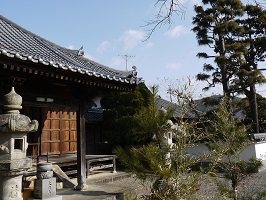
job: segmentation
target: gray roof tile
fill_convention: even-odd
[[[103,122],[104,118],[103,117],[103,110],[101,109],[90,109],[86,112],[85,112],[84,116],[86,121],[89,122]]]
[[[24,60],[26,60],[44,65],[44,67],[52,67],[61,68],[65,70],[70,70],[71,72],[75,72],[91,76],[103,78],[115,81],[123,82],[131,84],[138,84],[138,79],[135,75],[136,71],[126,71],[116,70],[93,61],[89,59],[82,56],[78,55],[78,50],[73,50],[62,47],[51,42],[41,37],[36,35],[14,23],[0,15],[0,54],[9,57]]]

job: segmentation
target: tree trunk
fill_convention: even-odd
[[[256,91],[254,83],[251,87],[250,85],[250,91],[249,100],[251,112],[251,114],[253,122],[253,129],[254,133],[259,133],[259,127],[258,110],[257,104]]]
[[[229,82],[228,81],[226,65],[223,61],[222,63],[216,63],[218,64],[220,69],[221,69],[222,80],[222,84],[224,96],[227,96],[225,97],[230,98]],[[219,38],[219,44],[220,42],[219,48],[220,56],[225,56],[225,45],[224,36],[220,35]]]

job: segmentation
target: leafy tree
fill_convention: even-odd
[[[102,98],[101,103],[102,107],[105,109],[104,114],[104,119],[105,119],[104,123],[105,130],[104,134],[105,139],[115,144],[125,145],[128,144],[133,144],[144,143],[150,140],[152,136],[147,135],[145,131],[139,130],[139,121],[134,116],[137,112],[145,107],[149,104],[149,97],[151,93],[145,85],[144,83],[141,83],[134,92],[126,92],[114,93],[106,95]]]

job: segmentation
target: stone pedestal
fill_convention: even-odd
[[[38,200],[42,199],[49,200],[62,200],[62,196],[60,196],[56,195],[56,178],[54,177],[46,179],[35,179],[34,184],[34,191],[33,198],[27,199],[30,200]]]
[[[1,176],[0,187],[0,199],[3,200],[23,200],[21,190],[22,192],[21,183],[22,179],[22,175],[15,176],[9,175],[11,176]]]
[[[56,178],[52,177],[54,178],[44,179],[36,179],[34,183],[34,197],[37,198],[44,199],[48,198],[53,197],[56,195]]]
[[[36,179],[34,183],[34,198],[37,199],[54,199],[58,200],[63,198],[61,196],[56,196],[56,178],[54,177],[47,179]]]

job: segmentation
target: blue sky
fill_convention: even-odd
[[[61,46],[73,49],[79,49],[82,45],[85,52],[85,56],[97,62],[116,69],[126,70],[130,70],[133,65],[137,66],[138,76],[143,78],[147,86],[155,84],[159,84],[159,94],[164,98],[169,98],[166,91],[168,85],[184,84],[189,76],[192,79],[198,73],[202,71],[202,64],[207,61],[196,57],[196,53],[207,50],[202,47],[198,47],[194,32],[190,31],[192,27],[192,18],[195,14],[193,10],[193,5],[198,2],[195,0],[182,0],[185,15],[174,16],[174,22],[171,27],[164,26],[156,30],[147,41],[143,42],[147,33],[145,25],[147,21],[152,20],[157,13],[158,9],[155,5],[156,0],[125,0],[121,1],[113,0],[98,1],[80,0],[76,1],[64,0],[47,0],[43,1],[29,0],[24,1],[14,0],[0,0],[0,13],[5,17],[32,32],[44,38]],[[221,93],[221,88],[216,88],[207,93],[202,93],[203,83],[193,82],[193,89],[195,98],[208,95]],[[263,91],[265,86],[259,87],[258,91]],[[125,57],[128,56],[127,63]]]

